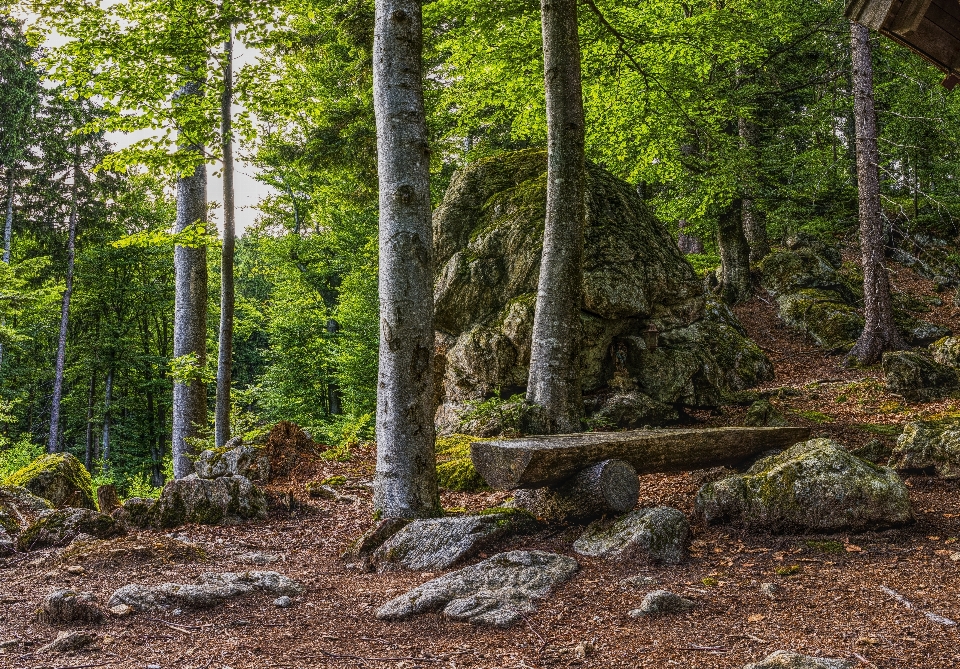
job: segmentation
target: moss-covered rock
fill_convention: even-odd
[[[649,425],[661,425],[678,420],[679,414],[674,406],[657,401],[642,392],[632,391],[616,393],[611,396],[588,399],[586,405],[593,420],[605,427],[615,427],[625,429],[634,429]]]
[[[17,550],[24,551],[45,547],[66,545],[82,534],[101,539],[124,535],[124,528],[112,517],[89,509],[73,508],[66,508],[46,513],[17,536]]]
[[[907,343],[913,346],[926,346],[951,335],[952,331],[948,328],[919,319],[907,312],[900,310],[894,310],[894,322],[898,329],[904,337]]]
[[[751,344],[737,324],[731,328],[714,319],[701,326],[706,308],[702,283],[663,225],[651,214],[632,186],[591,164],[587,169],[587,205],[581,321],[581,386],[586,393],[613,389],[608,383],[618,374],[636,379],[639,390],[659,403],[715,402],[721,391],[744,387],[773,373],[762,351]],[[489,398],[501,390],[508,396],[526,387],[542,243],[546,194],[546,152],[532,150],[505,154],[475,163],[457,173],[434,217],[434,240],[437,271],[435,287],[439,424],[446,433],[459,430],[456,410],[467,402]],[[643,338],[652,324],[659,334],[656,351]],[[737,321],[728,313],[722,319]]]
[[[926,354],[915,351],[896,351],[885,353],[882,358],[882,366],[887,390],[901,395],[909,401],[929,401],[941,398],[957,391],[960,386],[960,377],[957,370],[937,362]]]
[[[472,492],[490,489],[474,467],[470,455],[470,444],[475,441],[482,441],[483,439],[464,434],[456,433],[448,436],[440,436],[436,439],[437,469],[438,485],[442,488],[455,491]]]
[[[938,421],[919,421],[908,423],[904,429],[891,456],[891,465],[897,469],[912,470],[934,469],[939,476],[952,479],[960,478],[960,419],[947,419]]]
[[[24,488],[16,486],[0,486],[0,553],[15,551],[15,539],[20,532],[38,519],[40,515],[52,509],[52,505],[47,500],[33,495]]]
[[[195,464],[196,473],[200,478],[211,479],[226,476],[242,476],[252,481],[267,482],[270,478],[270,458],[264,448],[242,443],[240,437],[233,438],[222,448],[209,449],[202,451]]]
[[[265,519],[267,514],[266,497],[249,480],[241,476],[226,476],[214,479],[201,479],[194,474],[184,478],[168,482],[149,513],[149,525],[161,528],[170,528],[192,523],[201,524],[230,524],[253,519]]]
[[[744,426],[765,427],[784,427],[790,425],[784,417],[773,405],[769,400],[761,399],[755,402],[749,407],[744,422]]]
[[[614,520],[599,520],[589,525],[573,545],[575,552],[584,555],[620,561],[633,560],[645,560],[673,564],[682,561],[690,530],[686,516],[678,510],[667,507],[637,509]]]
[[[780,318],[788,325],[808,333],[820,347],[830,350],[841,349],[856,341],[863,329],[864,319],[853,307],[845,303],[837,291],[818,289],[802,289],[779,296],[777,300]]]
[[[838,266],[811,248],[782,249],[772,252],[757,265],[761,275],[761,285],[772,294],[776,296],[786,295],[806,289],[821,290],[835,292],[846,298],[850,289],[838,271]]]
[[[929,349],[935,362],[956,369],[960,369],[960,337],[954,337],[950,336],[939,339],[930,345]]]
[[[815,439],[794,446],[781,453],[760,460],[743,475],[738,475],[704,485],[697,494],[697,508],[708,523],[732,523],[753,530],[788,531],[857,531],[907,524],[914,519],[907,488],[895,471],[857,458],[829,439]]]
[[[69,505],[78,508],[97,510],[94,492],[90,475],[80,461],[69,453],[47,454],[11,475],[4,481],[5,485],[19,486],[27,489],[30,493],[48,500],[57,508]]]

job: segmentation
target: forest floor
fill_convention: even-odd
[[[852,660],[856,666],[890,669],[949,669],[960,666],[960,628],[930,620],[928,613],[960,621],[960,483],[922,475],[906,475],[918,522],[906,528],[853,535],[753,535],[694,522],[689,558],[681,565],[618,564],[576,555],[582,569],[515,628],[498,630],[447,621],[434,613],[403,622],[381,622],[374,617],[376,607],[437,574],[392,572],[381,574],[348,570],[338,558],[341,549],[371,523],[372,448],[355,449],[349,463],[307,458],[287,478],[267,488],[273,505],[269,521],[232,527],[186,527],[174,534],[202,546],[207,558],[177,549],[167,534],[146,532],[118,542],[113,550],[77,555],[64,548],[41,551],[0,562],[0,667],[32,668],[131,667],[193,668],[316,667],[413,667],[534,669],[573,666],[615,668],[740,668],[779,649]],[[898,427],[910,419],[959,410],[956,400],[914,406],[884,391],[879,369],[844,370],[841,357],[822,354],[811,342],[782,326],[767,295],[736,309],[750,335],[767,350],[776,367],[773,402],[788,419],[852,447],[873,438],[892,441]],[[272,569],[303,582],[307,589],[291,609],[276,608],[268,595],[253,595],[211,610],[111,618],[90,627],[101,636],[96,646],[69,655],[49,656],[36,651],[66,629],[37,621],[37,603],[49,591],[62,587],[93,591],[105,602],[113,590],[127,583],[194,582],[203,572]],[[621,580],[640,574],[657,577],[662,587],[695,600],[698,608],[687,614],[647,619],[629,618],[646,591],[622,589]],[[692,515],[697,474],[642,476],[640,506],[670,505]],[[495,550],[541,549],[575,556],[571,547],[581,528],[571,525],[506,539]],[[305,482],[338,475],[348,479],[344,489],[356,502],[310,500],[304,493]],[[497,505],[508,493],[443,493],[443,507],[475,510]],[[905,269],[894,274],[894,288],[916,295],[932,293],[932,286]],[[738,424],[746,408],[733,407],[694,416],[706,426]],[[923,317],[960,331],[960,312],[944,294],[944,304]],[[276,563],[254,568],[242,556],[252,550],[276,555]],[[773,601],[759,590],[766,581],[780,584],[783,593]],[[911,606],[893,598],[885,588],[900,594]]]

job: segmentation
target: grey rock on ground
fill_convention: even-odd
[[[691,610],[696,606],[695,602],[665,590],[655,590],[646,595],[637,609],[632,610],[627,614],[633,617],[639,617],[681,613]]]
[[[67,508],[45,513],[17,537],[17,550],[24,551],[50,546],[62,546],[86,535],[91,538],[106,539],[126,534],[123,526],[110,516],[84,508]]]
[[[743,669],[852,669],[854,662],[840,659],[822,658],[803,655],[787,651],[780,650],[773,653],[760,662],[746,665]]]
[[[392,518],[385,518],[375,523],[362,534],[351,542],[340,556],[342,560],[365,566],[371,555],[390,538],[411,521],[406,519]]]
[[[953,368],[960,368],[960,337],[945,337],[931,344],[929,348],[935,362]]]
[[[227,476],[242,476],[251,480],[264,483],[270,480],[270,458],[262,448],[242,443],[238,436],[230,440],[222,449],[210,449],[202,451],[195,464],[195,470],[199,478],[212,479]]]
[[[766,399],[760,399],[753,403],[749,408],[743,423],[745,426],[768,427],[784,427],[790,425],[780,412]]]
[[[98,634],[82,631],[61,631],[54,641],[40,648],[38,652],[43,653],[63,653],[78,650],[94,643],[98,640]]]
[[[783,591],[782,587],[774,583],[763,583],[760,587],[760,592],[770,599],[774,600],[779,599]]]
[[[451,620],[503,627],[516,623],[523,615],[536,609],[535,600],[546,597],[558,585],[569,579],[580,568],[576,560],[565,556],[539,551],[513,551],[493,556],[481,562],[432,580],[384,604],[377,612],[377,618],[385,620],[400,620],[431,611],[442,610],[445,617]]]
[[[708,523],[731,523],[751,530],[786,531],[792,530],[835,531],[856,531],[907,524],[914,520],[908,490],[899,475],[890,468],[880,467],[854,456],[830,439],[816,439],[797,444],[782,453],[761,459],[742,475],[737,475],[703,486],[698,493],[696,503],[698,510]]]
[[[583,555],[621,561],[643,559],[672,564],[680,563],[684,556],[684,549],[690,530],[686,516],[678,510],[667,507],[637,509],[613,521],[607,520],[594,521],[573,544],[574,551]]]
[[[170,481],[166,484],[159,498],[154,502],[136,498],[127,501],[117,513],[121,522],[138,527],[172,528],[191,523],[215,525],[235,524],[247,520],[265,519],[267,514],[267,503],[264,494],[245,477],[237,475],[228,475],[213,479],[203,479],[194,474],[184,478]]]
[[[372,562],[379,570],[404,569],[430,571],[447,569],[476,554],[480,549],[512,531],[517,524],[516,517],[523,514],[488,514],[415,520],[406,525],[379,547],[372,555]]]
[[[78,592],[71,589],[58,589],[48,594],[41,604],[39,615],[40,619],[48,623],[83,622],[97,622],[103,619],[104,613],[99,604],[97,597],[92,592]]]
[[[207,608],[216,606],[230,599],[258,592],[279,595],[295,595],[303,592],[303,585],[274,571],[252,571],[239,573],[208,573],[201,575],[201,584],[188,584],[166,583],[156,586],[133,584],[124,586],[113,593],[108,603],[109,608],[126,605],[137,611],[146,611],[176,607]]]
[[[239,556],[238,560],[246,564],[251,564],[259,566],[263,566],[280,560],[281,556],[273,553],[255,552],[248,552]]]
[[[660,581],[658,578],[652,576],[640,575],[639,575],[623,579],[619,582],[619,586],[623,589],[635,589],[646,588],[659,585]]]
[[[937,421],[917,421],[906,424],[892,453],[890,465],[898,469],[934,469],[939,476],[952,479],[960,477],[960,419]]]
[[[293,604],[293,600],[288,596],[281,596],[273,601],[273,605],[279,608],[290,608]]]

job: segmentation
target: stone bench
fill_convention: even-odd
[[[797,427],[727,427],[698,429],[667,429],[537,436],[471,443],[471,459],[477,471],[491,487],[501,490],[518,490],[516,504],[540,517],[555,520],[578,520],[608,513],[622,513],[633,508],[639,496],[638,474],[679,472],[724,465],[734,465],[766,451],[783,449],[810,438],[810,429]]]

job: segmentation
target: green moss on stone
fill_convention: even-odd
[[[45,455],[7,477],[3,484],[23,487],[33,494],[48,500],[55,506],[60,507],[69,504],[77,507],[97,510],[90,474],[76,457],[68,453],[58,453]]]
[[[470,457],[470,444],[475,441],[482,441],[487,440],[467,435],[458,433],[453,435],[437,437],[435,449],[437,456],[437,473],[439,486],[446,489],[465,492],[472,492],[489,489],[482,477],[477,473]]]

